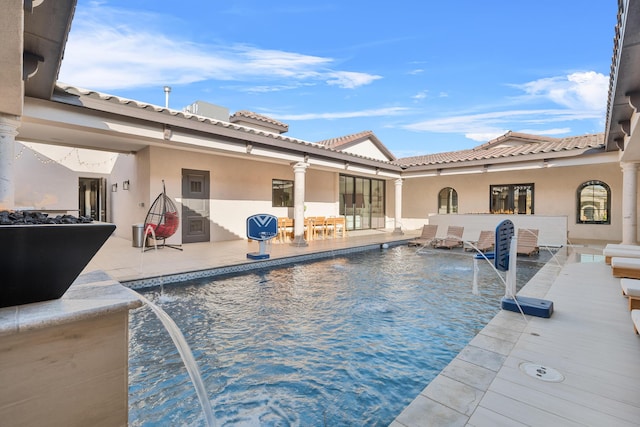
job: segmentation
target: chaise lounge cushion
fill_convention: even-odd
[[[603,254],[605,257],[605,262],[610,265],[611,258],[616,257],[636,258],[640,258],[640,246],[635,246],[635,248],[630,245],[608,245],[603,249]]]
[[[636,297],[640,298],[640,280],[636,279],[622,278],[620,282],[623,294],[626,296]]]
[[[613,276],[616,277],[636,279],[640,279],[640,258],[618,257],[612,257],[611,260],[611,264]]]
[[[614,248],[621,249],[632,249],[640,250],[640,245],[636,244],[614,244],[610,243],[605,246],[605,249],[609,248],[614,249]]]

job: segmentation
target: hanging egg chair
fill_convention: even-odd
[[[172,245],[166,243],[166,239],[172,236],[177,230],[180,224],[180,220],[177,209],[174,203],[166,194],[164,180],[162,181],[163,191],[157,197],[152,204],[146,216],[144,223],[144,242],[149,235],[154,241],[154,248],[170,247],[175,249],[182,250],[181,245]],[[161,244],[157,243],[161,240]],[[143,251],[145,250],[143,244]]]

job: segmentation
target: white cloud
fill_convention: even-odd
[[[465,133],[465,137],[474,141],[481,142],[485,142],[490,141],[508,132],[508,130],[496,130],[495,132],[473,133]]]
[[[427,98],[428,92],[427,90],[422,90],[412,97],[413,100],[414,98],[414,101],[419,101]]]
[[[537,130],[525,129],[524,125],[539,124],[544,125],[556,122],[570,120],[580,120],[586,118],[598,118],[593,112],[570,111],[566,110],[550,109],[546,110],[522,110],[500,111],[475,114],[452,116],[426,120],[403,126],[405,129],[414,131],[459,134],[463,134],[468,138],[475,141],[487,141],[505,133],[509,130],[540,135],[565,134],[570,132],[570,128],[558,128]]]
[[[395,116],[400,114],[404,114],[407,110],[407,108],[399,107],[389,107],[391,108],[386,108],[363,110],[359,111],[343,112],[317,113],[289,114],[268,113],[270,117],[280,120],[286,120],[290,121],[303,120],[330,119],[341,119],[363,117],[386,116]]]
[[[555,136],[566,135],[571,132],[571,128],[565,127],[563,128],[554,128],[542,130],[532,129],[520,129],[518,132],[536,135]]]
[[[151,17],[132,16],[123,11],[103,8],[94,2],[92,13],[85,12],[76,17],[65,51],[65,56],[61,66],[60,80],[76,86],[106,90],[164,85],[168,82],[175,84],[187,84],[210,79],[259,83],[255,86],[269,87],[273,90],[279,87],[290,87],[291,81],[323,83],[349,89],[367,85],[382,77],[366,73],[330,69],[334,62],[332,58],[239,45],[214,45],[200,44],[185,40],[173,39],[152,28]],[[262,82],[277,82],[263,86]]]
[[[404,129],[421,132],[431,132],[453,134],[464,134],[466,138],[476,141],[487,141],[503,134],[509,130],[540,135],[565,135],[570,133],[571,129],[566,123],[587,120],[603,120],[608,92],[608,77],[592,71],[574,73],[564,76],[547,78],[513,86],[525,92],[525,96],[510,99],[512,104],[546,103],[550,106],[554,104],[563,108],[521,109],[513,109],[470,114],[453,115],[420,121],[403,126]],[[552,123],[562,123],[561,125],[552,127]]]
[[[526,83],[522,85],[513,85],[523,90],[528,96],[536,98],[545,98],[559,105],[572,109],[578,109],[598,111],[605,111],[608,93],[609,77],[593,71],[588,71],[584,72],[577,72],[564,76],[541,79]]]
[[[327,79],[327,84],[332,85],[336,85],[342,88],[346,88],[350,89],[369,84],[383,77],[380,76],[355,72],[340,71],[338,72],[331,72],[327,73],[328,81]]]

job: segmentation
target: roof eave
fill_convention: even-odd
[[[49,100],[53,94],[64,54],[65,46],[67,41],[76,7],[77,0],[57,0],[42,2],[30,12],[25,10],[24,29],[24,53],[29,53],[34,60],[39,58],[35,74],[25,81],[25,96]]]
[[[254,128],[193,115],[157,106],[147,105],[115,97],[102,95],[95,92],[75,94],[65,90],[53,97],[52,101],[90,110],[122,116],[127,119],[140,120],[174,128],[183,132],[203,133],[235,141],[240,144],[255,144],[275,151],[290,152],[312,155],[317,157],[338,160],[346,164],[359,165],[395,172],[400,172],[404,169],[398,165],[388,162],[339,151],[306,141]]]
[[[509,164],[507,163],[515,164],[523,162],[540,161],[563,158],[578,157],[585,155],[593,155],[605,152],[603,148],[593,147],[585,147],[585,148],[557,151],[552,151],[541,153],[535,153],[522,155],[488,158],[472,160],[466,160],[418,165],[405,165],[405,171],[425,171],[473,167],[485,167],[488,165]]]
[[[619,0],[619,10],[614,41],[614,49],[610,77],[605,134],[606,150],[613,151],[622,149],[625,135],[624,127],[635,111],[629,103],[629,94],[640,91],[640,80],[637,72],[640,68],[640,5],[637,1]]]

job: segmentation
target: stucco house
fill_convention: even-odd
[[[131,239],[131,225],[141,222],[163,184],[181,210],[181,229],[169,240],[173,243],[212,242],[245,238],[246,217],[260,212],[295,219],[294,244],[305,245],[302,222],[305,216],[345,216],[348,230],[383,229],[397,233],[420,228],[425,223],[465,225],[465,238],[473,239],[481,229],[494,227],[502,217],[512,218],[517,225],[541,228],[541,243],[561,245],[588,238],[628,243],[637,242],[637,163],[640,159],[636,108],[640,98],[637,63],[640,59],[636,41],[640,34],[640,5],[620,0],[612,65],[606,127],[602,133],[554,138],[511,132],[472,149],[397,159],[371,131],[314,142],[288,136],[288,124],[248,111],[229,112],[226,108],[199,101],[179,111],[57,82],[57,77],[75,7],[75,0],[46,1],[36,6],[31,1],[9,0],[0,21],[3,34],[0,100],[0,209],[36,209],[45,211],[78,213],[117,224],[116,235]]]

